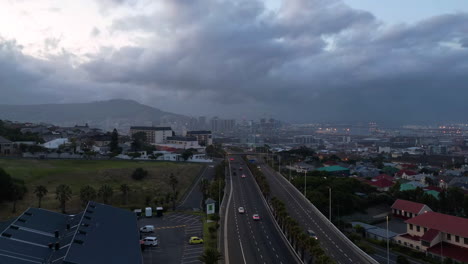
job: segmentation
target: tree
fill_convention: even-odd
[[[41,208],[41,203],[42,199],[48,192],[47,188],[45,186],[41,185],[38,186],[37,185],[34,191],[38,199],[38,208]]]
[[[207,198],[209,188],[210,184],[208,179],[202,178],[204,179],[201,179],[198,186],[200,191],[202,194],[202,208],[205,208],[205,201]]]
[[[62,209],[62,213],[66,213],[66,202],[70,200],[71,198],[72,192],[71,188],[68,185],[62,184],[56,187],[56,198],[60,203],[60,208]]]
[[[132,178],[135,180],[141,180],[147,176],[148,174],[148,172],[142,168],[137,168],[132,174]]]
[[[190,149],[186,149],[181,155],[181,156],[184,160],[185,161],[186,161],[191,157],[193,156],[193,152],[195,151],[197,151],[191,148]]]
[[[109,145],[110,149],[111,152],[116,155],[120,154],[121,150],[119,147],[119,135],[117,129],[114,128],[114,129],[111,135],[111,140]]]
[[[11,191],[12,179],[10,175],[4,170],[1,167],[0,169],[0,202],[5,200],[9,200],[11,197]]]
[[[86,207],[89,201],[94,200],[96,197],[96,191],[92,186],[88,185],[84,186],[80,189],[80,198],[82,206],[82,207]]]
[[[130,188],[127,184],[124,184],[120,185],[120,190],[122,193],[123,200],[123,204],[127,204],[128,202],[128,198],[130,190]]]
[[[133,151],[138,151],[142,149],[145,145],[147,140],[146,133],[142,132],[138,132],[132,135],[132,140],[131,147]]]
[[[396,263],[399,264],[410,264],[410,263],[406,257],[401,255],[398,255]]]
[[[110,199],[112,198],[113,194],[113,190],[111,186],[105,184],[100,187],[98,192],[98,196],[102,198],[104,204],[108,204]]]
[[[12,212],[15,213],[16,211],[16,204],[18,200],[22,200],[24,196],[27,191],[27,188],[25,187],[24,182],[17,180],[15,180],[12,185],[11,188],[12,197],[11,198],[13,202],[13,207]]]
[[[206,264],[215,264],[220,260],[222,260],[222,256],[218,251],[218,250],[213,248],[209,248],[204,251],[203,255],[198,258],[200,261]]]
[[[172,193],[173,210],[175,210],[176,204],[177,194],[178,196],[177,190],[178,180],[173,173],[171,173],[170,178],[170,182],[169,182],[172,189],[173,195]]]

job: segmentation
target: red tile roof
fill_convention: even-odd
[[[423,204],[415,202],[399,199],[397,199],[391,207],[393,209],[403,210],[410,213],[417,214],[421,211],[425,204]]]
[[[468,248],[465,248],[444,242],[442,245],[439,243],[430,248],[427,249],[427,251],[437,255],[441,255],[441,250],[442,252],[442,256],[447,257],[463,262],[468,262]]]
[[[433,229],[429,229],[421,238],[421,240],[427,241],[430,242],[438,235],[439,235],[440,232],[437,230]]]
[[[428,186],[423,189],[438,191],[436,192],[441,192],[443,191],[442,188],[434,186]]]
[[[414,171],[408,170],[401,170],[397,172],[397,176],[401,177],[404,173],[405,174],[409,176],[418,174]]]
[[[393,181],[394,179],[394,178],[386,174],[381,174],[377,176],[372,179],[378,180],[382,179],[386,179],[390,181]]]
[[[428,212],[405,221],[407,223],[422,226],[428,228],[437,230],[454,235],[458,235],[465,238],[468,238],[468,219],[434,212]]]
[[[370,181],[369,184],[374,186],[378,188],[384,188],[393,186],[394,184],[393,182],[388,180],[384,178],[376,181]]]

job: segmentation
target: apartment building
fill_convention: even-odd
[[[146,137],[146,141],[145,142],[149,144],[160,144],[165,143],[167,137],[172,137],[173,135],[173,131],[171,127],[152,127],[136,126],[132,126],[130,129],[130,136],[132,136],[137,133],[141,133],[139,132],[145,133]]]
[[[197,138],[198,142],[199,145],[204,146],[208,146],[213,144],[212,133],[211,131],[203,130],[201,131],[188,131],[187,133],[187,137],[193,137]]]

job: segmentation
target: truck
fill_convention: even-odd
[[[145,210],[145,216],[148,217],[152,217],[152,208],[150,207],[146,207]]]

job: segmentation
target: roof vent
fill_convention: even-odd
[[[77,244],[79,244],[81,245],[85,242],[82,240],[75,239],[73,242]]]
[[[10,238],[12,235],[8,233],[2,233],[2,236],[5,237]]]
[[[23,213],[28,216],[32,216],[32,213],[28,212]]]
[[[16,221],[18,221],[24,223],[26,222],[26,219],[20,218]]]

